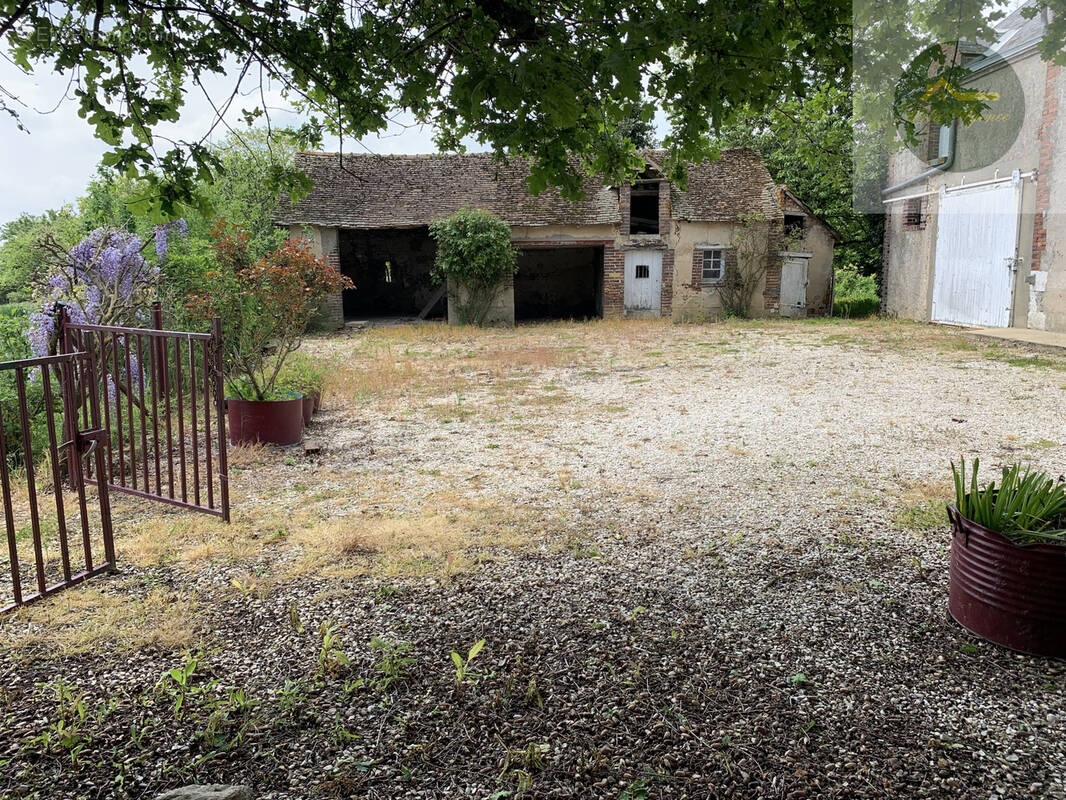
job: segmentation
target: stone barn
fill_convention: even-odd
[[[662,176],[662,151],[645,151],[646,170],[633,183],[615,187],[589,177],[583,184],[583,199],[569,202],[554,186],[535,196],[527,191],[527,162],[497,160],[488,154],[393,156],[300,153],[295,164],[310,176],[314,189],[296,204],[283,203],[275,219],[295,236],[305,236],[357,286],[329,300],[321,313],[325,327],[341,327],[347,319],[447,317],[447,292],[430,276],[436,250],[427,225],[462,208],[485,208],[511,225],[512,239],[520,254],[514,283],[502,289],[490,317],[497,324],[533,320],[663,316],[678,319],[705,319],[722,313],[721,287],[732,270],[745,268],[743,253],[737,257],[738,231],[756,217],[767,261],[750,310],[754,316],[804,316],[828,313],[832,300],[834,231],[784,186],[775,185],[757,154],[747,148],[724,151],[720,159],[691,165],[684,191]],[[779,249],[788,231],[789,251]]]

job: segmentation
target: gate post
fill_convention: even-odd
[[[155,349],[156,361],[156,375],[152,377],[157,381],[164,396],[169,395],[169,372],[167,360],[165,340],[160,337],[153,337],[152,345]],[[155,330],[163,330],[163,318],[161,302],[155,299],[152,304],[152,325]]]
[[[214,368],[216,375],[216,390],[217,426],[219,457],[219,484],[220,488],[222,517],[225,522],[230,522],[230,511],[228,481],[228,469],[225,390],[225,381],[223,361],[223,349],[221,319],[216,315],[212,321],[212,338],[211,342],[214,349]]]

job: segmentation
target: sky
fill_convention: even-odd
[[[106,146],[94,138],[91,127],[77,115],[75,101],[64,98],[68,92],[68,79],[50,72],[27,76],[5,59],[0,59],[0,84],[25,105],[17,106],[23,124],[29,132],[22,131],[5,115],[0,116],[0,225],[26,212],[34,214],[75,202],[93,176]],[[380,135],[364,139],[361,143],[345,141],[345,152],[404,153],[434,153],[431,130],[423,126],[410,127],[396,124]],[[186,104],[179,124],[162,127],[160,131],[174,139],[198,140],[210,127],[213,111],[200,90],[195,89],[186,93]],[[271,119],[274,126],[298,123],[300,117],[291,110],[277,92],[267,92],[267,102],[272,107]],[[225,96],[233,83],[220,80],[205,83],[215,96]],[[235,126],[240,107],[236,102],[227,119]],[[327,140],[324,144],[326,150],[336,150],[339,142]],[[212,139],[225,138],[226,130],[219,126]],[[482,149],[472,142],[467,147],[472,151]],[[257,83],[254,100],[259,100]]]

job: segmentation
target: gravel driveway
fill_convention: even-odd
[[[1065,665],[1010,653],[965,634],[946,615],[948,460],[979,455],[987,475],[1011,459],[1063,471],[1066,358],[974,340],[961,332],[892,322],[814,322],[676,326],[657,322],[542,325],[507,331],[395,328],[313,339],[306,349],[331,365],[326,410],[311,429],[320,455],[251,450],[234,453],[234,525],[136,505],[122,505],[117,523],[121,571],[0,621],[0,797],[140,797],[190,782],[248,783],[260,798],[449,798],[1066,797]],[[161,674],[186,665],[184,684]]]

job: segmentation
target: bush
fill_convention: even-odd
[[[216,315],[221,318],[228,387],[240,398],[250,400],[282,399],[285,395],[278,382],[286,360],[298,348],[310,320],[326,296],[352,287],[351,281],[313,252],[307,240],[293,239],[259,259],[254,259],[248,234],[240,228],[230,229],[221,219],[212,231],[215,268],[205,275],[200,292],[187,297],[187,308],[193,318],[206,322]]]
[[[511,243],[510,227],[496,216],[483,209],[463,209],[430,225],[430,235],[437,243],[437,253],[432,275],[435,280],[449,283],[449,300],[458,310],[459,321],[464,324],[482,324],[500,287],[515,274],[517,263],[517,250]]]
[[[293,353],[286,363],[279,379],[279,386],[283,389],[298,393],[306,397],[320,393],[324,378],[325,372],[310,356],[303,352],[299,351]]]
[[[873,276],[859,274],[856,267],[850,265],[837,268],[835,274],[833,316],[852,318],[867,317],[880,312],[881,302],[876,282]]]

